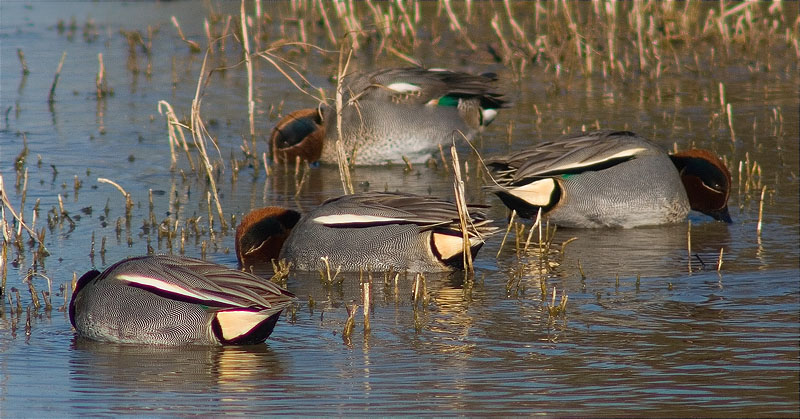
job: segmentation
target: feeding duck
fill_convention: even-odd
[[[221,265],[187,257],[167,255],[154,255],[128,258],[114,264],[102,272],[91,270],[78,280],[69,305],[70,321],[80,336],[95,340],[122,343],[172,345],[195,344],[211,345],[230,344],[252,344],[264,342],[271,333],[282,311],[295,300],[292,294],[269,281],[249,273],[230,269]]]
[[[346,75],[342,81],[343,94],[341,120],[343,145],[352,165],[404,164],[404,157],[411,163],[423,163],[439,150],[439,146],[451,144],[454,133],[461,131],[469,141],[480,131],[494,120],[498,111],[506,102],[501,94],[492,89],[497,77],[493,74],[475,75],[442,69],[428,69],[413,67],[383,69],[370,72],[359,72]],[[298,110],[290,113],[278,122],[271,134],[271,150],[275,161],[287,160],[293,162],[297,155],[310,162],[337,163],[336,141],[337,137],[337,122],[335,106],[322,105],[318,108]]]
[[[497,185],[488,186],[505,204],[523,217],[534,218],[540,209],[550,222],[560,226],[586,228],[609,227],[632,227],[680,222],[685,219],[690,209],[699,211],[721,221],[732,222],[727,207],[732,176],[721,160],[710,151],[693,149],[670,155],[648,140],[629,131],[602,130],[570,135],[557,140],[545,142],[508,155],[487,159],[487,165],[495,172]]]
[[[236,229],[236,255],[243,267],[266,263],[273,259],[287,259],[297,270],[310,271],[323,269],[325,265],[321,258],[327,257],[330,268],[354,272],[362,270],[407,270],[417,272],[449,271],[462,267],[464,243],[456,204],[436,198],[404,193],[365,192],[331,199],[302,216],[296,211],[275,207],[260,208],[248,213]],[[485,238],[495,232],[496,227],[491,227],[481,205],[469,205],[468,233],[470,253],[474,256],[483,244]]]

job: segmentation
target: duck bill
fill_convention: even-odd
[[[733,223],[733,221],[729,214],[728,207],[726,206],[718,210],[706,212],[716,220],[723,221],[729,224]]]

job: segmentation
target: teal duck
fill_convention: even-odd
[[[632,227],[680,222],[685,219],[690,209],[696,210],[722,221],[732,223],[727,206],[731,182],[730,173],[721,160],[710,151],[694,149],[670,155],[653,143],[631,132],[604,130],[570,135],[557,140],[545,142],[508,155],[488,159],[487,164],[494,172],[497,185],[488,186],[510,209],[514,209],[522,217],[535,218],[540,209],[549,221],[560,226],[586,228],[609,227]]]
[[[365,73],[361,72],[348,75],[343,78],[342,132],[344,148],[350,159],[350,164],[361,165],[403,164],[405,159],[412,163],[422,163],[439,151],[439,146],[451,144],[454,133],[461,132],[470,140],[481,130],[493,121],[499,109],[505,106],[506,102],[501,94],[493,90],[495,74],[474,75],[442,69],[392,68]],[[336,147],[337,127],[335,107],[324,105],[319,108],[299,110],[286,115],[274,128],[270,140],[273,159],[293,162],[297,155],[310,162],[337,163]]]
[[[94,340],[121,343],[171,345],[197,344],[208,345],[262,343],[270,335],[282,311],[292,303],[295,298],[292,294],[267,280],[248,273],[230,269],[220,265],[186,257],[166,255],[154,255],[128,258],[114,264],[102,272],[91,270],[78,280],[69,305],[70,321],[80,336]]]
[[[241,264],[246,267],[266,263],[273,259],[285,259],[297,269],[307,271],[321,270],[325,265],[321,258],[327,258],[331,268],[344,271],[377,270],[405,270],[419,272],[449,271],[462,267],[464,243],[456,204],[436,198],[403,193],[368,192],[333,198],[302,216],[296,211],[275,207],[256,209],[245,216],[237,228],[236,239],[236,253]],[[483,244],[485,238],[495,232],[496,227],[491,227],[481,205],[469,205],[468,237],[471,254],[475,255]]]

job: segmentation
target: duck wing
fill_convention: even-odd
[[[294,295],[265,279],[246,272],[230,269],[224,266],[192,258],[168,255],[154,255],[131,258],[120,262],[106,270],[103,275],[131,286],[143,289],[165,298],[206,305],[219,310],[235,308],[247,308],[262,311],[280,311],[294,300]]]
[[[330,212],[317,212],[312,215],[314,221],[329,227],[368,227],[392,224],[415,224],[426,229],[443,226],[460,231],[459,214],[455,204],[438,198],[404,193],[391,193],[369,192],[358,194],[348,195],[326,201],[322,206],[330,208]],[[492,221],[486,218],[486,205],[468,204],[471,225],[470,234],[481,233],[490,233],[493,229],[485,225]]]
[[[533,179],[600,170],[607,168],[642,155],[664,153],[656,145],[632,132],[622,131],[603,130],[570,135],[559,139],[538,144],[529,148],[504,156],[500,156],[487,160],[487,164],[500,176],[495,179],[502,185],[513,185]]]
[[[507,103],[503,96],[492,88],[497,79],[494,74],[475,75],[442,69],[427,69],[416,67],[383,69],[369,73],[355,73],[347,76],[343,82],[351,98],[377,100],[398,103],[426,105],[424,104],[455,106],[459,99],[479,98],[481,107],[494,109],[503,107]]]

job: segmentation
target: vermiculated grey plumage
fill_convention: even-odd
[[[246,273],[196,259],[165,255],[128,258],[113,265],[102,273],[92,270],[79,280],[70,303],[70,320],[80,335],[91,339],[112,342],[173,345],[184,344],[256,343],[265,339],[270,334],[281,311],[294,300],[291,294],[265,279]],[[265,319],[244,334],[226,341],[220,333],[217,314],[231,310],[254,313]]]
[[[511,208],[517,210],[527,217],[535,217],[537,207],[525,204],[509,194],[510,189],[543,179],[552,178],[558,180],[554,201],[542,207],[544,213],[552,223],[568,227],[629,227],[677,222],[685,218],[690,208],[688,199],[677,170],[667,154],[656,145],[631,132],[605,130],[571,135],[557,140],[545,142],[507,156],[488,159],[486,164],[492,168],[501,187],[490,187]]]
[[[482,126],[488,124],[490,120],[484,121],[481,109],[500,109],[506,102],[502,95],[490,89],[494,78],[442,70],[428,70],[420,68],[398,68],[375,71],[371,73],[354,73],[345,77],[343,81],[342,135],[344,148],[357,164],[383,164],[388,161],[401,162],[403,156],[413,163],[422,163],[438,150],[438,146],[451,144],[454,134],[459,142],[461,132],[470,141]],[[337,135],[335,108],[325,107],[323,111],[326,139],[320,160],[326,162],[337,162],[335,143]],[[417,86],[417,90],[399,92],[389,87],[400,83]],[[446,96],[457,105],[441,106],[431,102]]]
[[[328,257],[332,269],[340,268],[345,271],[374,270],[407,270],[421,272],[445,271],[453,268],[438,258],[431,246],[431,235],[436,232],[462,237],[458,212],[455,204],[435,198],[408,194],[372,192],[345,196],[332,199],[306,214],[294,228],[293,233],[283,245],[281,256],[301,270],[318,270],[324,267],[321,257]],[[486,226],[488,222],[481,206],[471,205],[469,209],[471,219],[470,236],[488,235],[494,232],[494,228]],[[354,215],[353,219],[373,216],[387,219],[352,222],[321,223],[320,217],[346,215]],[[471,247],[476,252],[483,241]]]

